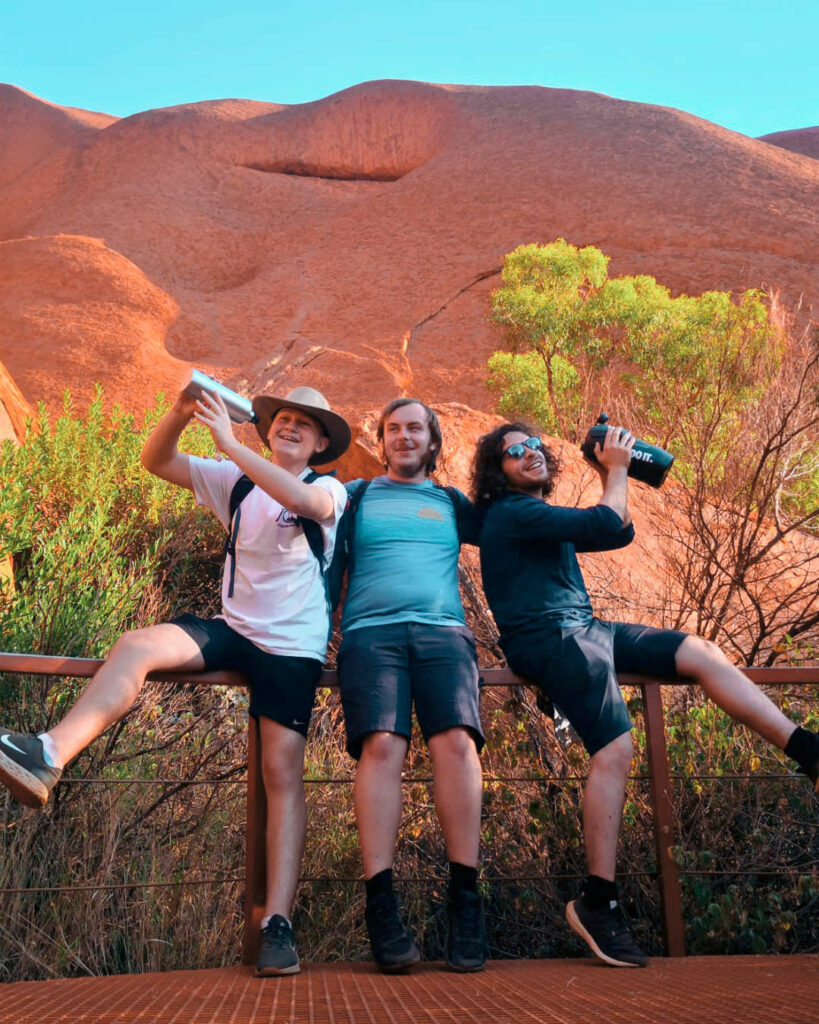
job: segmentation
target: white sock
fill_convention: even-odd
[[[42,733],[37,736],[42,741],[44,758],[47,764],[56,769],[63,770],[64,764],[60,759],[55,744],[48,733]]]

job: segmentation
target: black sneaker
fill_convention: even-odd
[[[365,918],[374,960],[379,970],[385,973],[397,973],[406,969],[420,960],[420,952],[400,915],[396,894],[391,893],[380,893],[366,902]]]
[[[449,929],[446,953],[446,961],[451,970],[461,972],[475,972],[484,969],[488,953],[483,902],[478,892],[459,890],[450,894],[447,910]]]
[[[566,909],[566,918],[571,928],[585,941],[596,956],[609,965],[620,967],[646,967],[649,959],[637,945],[626,920],[617,903],[613,900],[608,907],[600,910],[591,910],[582,895],[577,899],[569,902]]]
[[[283,916],[274,914],[262,932],[262,941],[257,961],[256,976],[276,976],[300,973],[300,963],[295,947],[293,929]]]
[[[45,760],[42,742],[37,736],[5,731],[0,731],[0,780],[17,800],[29,807],[40,808],[46,804],[50,792],[61,776],[62,771],[47,764]]]

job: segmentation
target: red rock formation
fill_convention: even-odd
[[[804,155],[819,160],[819,126],[807,128],[773,133],[759,137],[760,140],[798,154]]]
[[[492,407],[483,382],[485,360],[500,340],[485,316],[503,254],[520,243],[565,237],[576,244],[596,244],[613,256],[612,273],[646,272],[681,291],[775,285],[787,301],[817,295],[816,197],[819,169],[814,161],[730,132],[681,112],[567,90],[441,86],[375,81],[313,103],[289,107],[235,100],[153,110],[120,120],[54,107],[8,86],[1,92],[0,120],[6,141],[0,191],[3,309],[8,325],[0,353],[25,396],[54,403],[66,385],[82,400],[96,378],[132,410],[148,405],[158,387],[171,387],[183,366],[201,365],[250,391],[280,390],[307,378],[355,418],[397,393],[417,393],[434,402],[459,401],[481,411]]]
[[[7,439],[18,442],[22,440],[25,433],[26,421],[34,416],[34,410],[25,399],[11,377],[4,365],[0,361],[0,442]]]
[[[317,102],[291,107],[231,99],[149,111],[122,120],[55,106],[9,86],[0,86],[0,355],[13,382],[0,379],[4,407],[44,399],[55,412],[67,387],[81,407],[101,380],[109,396],[136,413],[152,404],[158,390],[174,390],[194,364],[249,393],[284,392],[298,382],[318,386],[355,425],[357,441],[340,466],[342,478],[375,472],[380,464],[372,440],[373,410],[398,394],[414,394],[439,408],[446,435],[449,478],[466,487],[474,437],[488,427],[493,402],[484,385],[485,361],[501,340],[487,320],[489,292],[498,284],[503,255],[523,242],[595,244],[612,257],[612,274],[647,273],[679,292],[771,286],[788,302],[819,303],[818,162],[673,110],[567,90],[446,86],[386,81],[363,84]],[[661,555],[647,531],[643,549],[613,556],[622,570],[616,591],[633,593],[640,608],[662,601]],[[639,487],[634,500],[637,521],[667,498]],[[562,501],[581,496],[578,464],[564,479]]]
[[[171,357],[163,342],[169,326],[176,320],[177,303],[151,282],[138,267],[97,239],[78,236],[59,235],[23,238],[0,243],[0,315],[11,347],[2,349],[9,370],[32,398],[45,401],[52,410],[60,408],[66,387],[82,402],[90,398],[95,380],[104,381],[110,393],[128,409],[143,409],[147,397],[182,381],[188,365]]]
[[[0,188],[31,169],[44,158],[63,148],[71,149],[80,144],[83,138],[94,134],[117,120],[112,116],[52,104],[11,86],[0,86],[0,125],[2,132],[3,145],[0,151]]]

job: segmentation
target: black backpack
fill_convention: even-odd
[[[328,565],[324,550],[324,539],[320,524],[313,520],[299,516],[296,520],[302,528],[311,550],[318,562],[324,585],[329,615],[337,609],[342,594],[345,573],[352,560],[356,511],[369,485],[369,480],[359,480],[352,484],[345,485],[348,496],[345,508],[339,520],[332,559]],[[241,515],[241,503],[256,484],[243,473],[233,486],[229,501],[229,530],[224,549],[231,562],[228,596],[232,596],[235,571],[236,545]],[[460,538],[466,539],[461,515],[457,488],[437,485],[445,490],[454,507]],[[311,483],[323,475],[311,470],[303,480],[307,483]]]
[[[344,511],[338,524],[333,555],[328,567],[324,556],[323,539],[319,524],[309,519],[299,519],[311,548],[320,565],[328,597],[328,607],[331,613],[338,607],[344,588],[345,572],[352,568],[353,560],[356,512],[371,481],[359,480],[345,485],[348,496]],[[467,539],[468,529],[464,527],[463,506],[457,487],[436,485],[447,493],[454,508],[459,539]],[[308,483],[320,474],[314,474],[305,478]],[[472,506],[466,501],[467,508],[472,512]]]
[[[358,481],[356,486],[347,488],[348,494],[347,504],[339,520],[333,556],[328,566],[324,549],[324,538],[320,524],[308,518],[298,516],[297,521],[303,530],[309,546],[318,563],[324,584],[328,607],[331,613],[337,608],[342,593],[344,576],[352,543],[352,533],[356,508],[370,481]],[[254,487],[254,482],[244,474],[238,478],[231,491],[229,502],[229,520],[230,526],[224,547],[225,556],[230,558],[230,571],[228,597],[232,597],[235,573],[236,545],[241,517],[241,503]],[[307,483],[311,483],[323,475],[311,470],[303,480]]]

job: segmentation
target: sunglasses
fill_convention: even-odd
[[[503,457],[508,456],[514,460],[518,460],[524,457],[527,449],[531,451],[541,451],[544,447],[540,438],[532,436],[528,438],[523,442],[513,444],[503,451]]]

